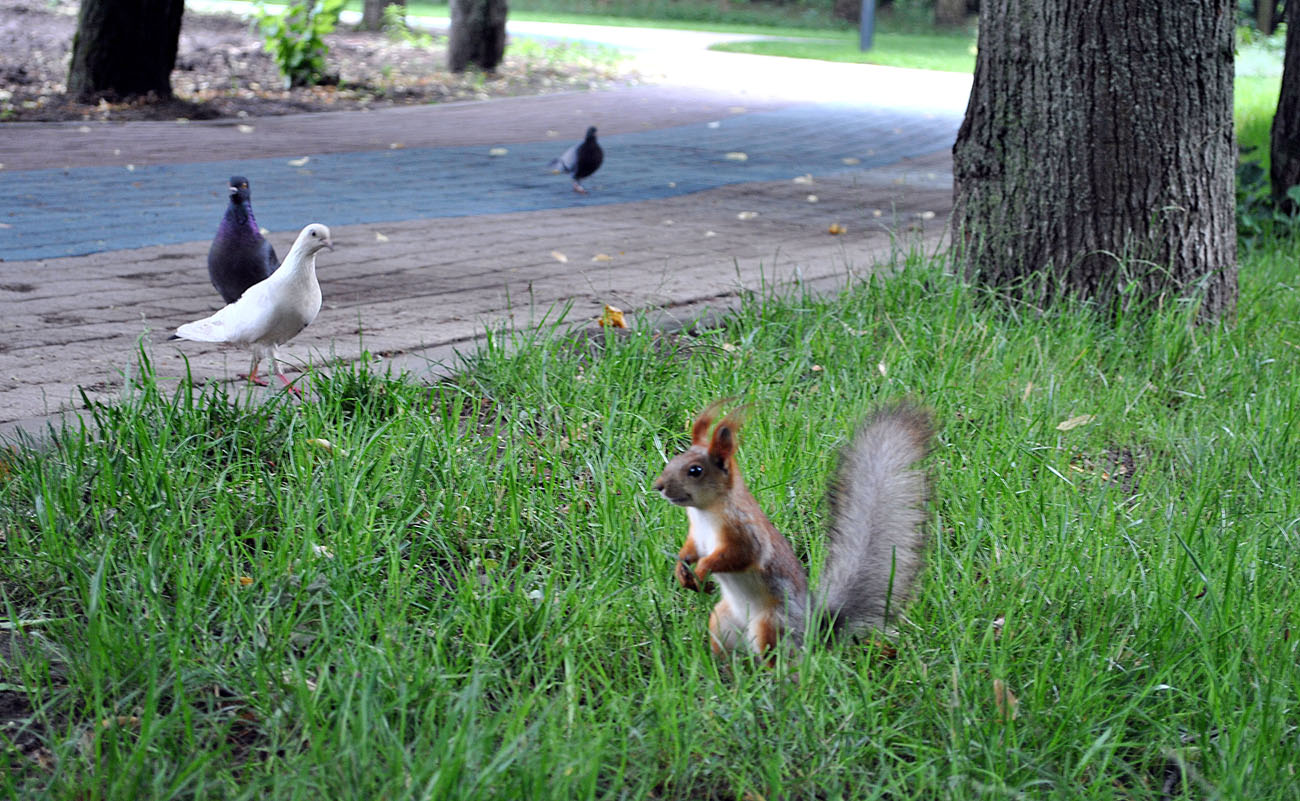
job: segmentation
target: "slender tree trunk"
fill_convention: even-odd
[[[966,15],[967,0],[935,0],[934,9],[934,22],[937,27],[955,27],[964,23]]]
[[[507,0],[450,0],[451,24],[448,51],[449,69],[453,72],[463,72],[471,63],[487,71],[494,70],[503,58],[506,40]]]
[[[123,99],[151,94],[161,99],[171,98],[170,73],[175,63],[184,4],[183,0],[81,0],[77,32],[74,38],[67,82],[67,94],[83,102],[90,102],[98,98]]]
[[[1256,0],[1256,21],[1257,27],[1263,34],[1271,36],[1275,31],[1277,26],[1276,11],[1276,0]]]
[[[1300,184],[1300,0],[1289,0],[1286,7],[1287,28],[1285,45],[1284,68],[1278,105],[1272,124],[1270,142],[1270,177],[1273,197],[1282,209],[1288,212],[1297,212],[1297,204],[1285,195],[1289,188]]]
[[[371,31],[379,31],[383,29],[384,19],[384,12],[388,5],[396,5],[405,9],[406,0],[364,0],[361,22],[358,26],[358,30]]]
[[[1064,295],[1083,296],[1107,305],[1130,292],[1151,299],[1204,292],[1202,314],[1215,316],[1232,310],[1236,299],[1235,162],[1232,109],[1233,73],[1233,0],[1161,3],[1143,0],[987,0],[982,4],[978,56],[970,102],[954,147],[955,199],[953,217],[955,259],[970,279],[1039,303]]]

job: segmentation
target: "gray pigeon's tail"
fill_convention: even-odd
[[[568,149],[560,156],[552,160],[547,168],[553,172],[560,172],[571,173],[575,169],[578,159],[578,149],[581,143],[572,146]]]

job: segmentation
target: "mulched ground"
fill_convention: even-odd
[[[523,49],[527,55],[510,54],[495,74],[467,73],[458,76],[447,72],[444,37],[404,37],[351,31],[340,25],[340,31],[327,37],[329,68],[339,75],[339,85],[287,89],[250,23],[232,15],[184,14],[176,66],[172,74],[173,100],[160,102],[77,104],[63,96],[78,4],[67,0],[0,0],[0,121],[208,119],[386,107],[595,88],[635,79],[610,58],[596,51],[569,46],[562,51],[534,45]]]

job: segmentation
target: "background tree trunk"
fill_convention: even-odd
[[[73,43],[67,82],[67,94],[82,102],[91,102],[98,98],[122,99],[152,94],[161,99],[171,98],[170,73],[175,63],[184,4],[183,0],[82,0],[79,11],[78,28]]]
[[[506,40],[505,28],[507,15],[507,0],[450,0],[451,25],[448,49],[449,70],[453,72],[463,72],[471,63],[485,70],[493,70],[502,61]]]
[[[856,23],[860,23],[862,0],[833,0],[832,9],[832,17],[838,19]]]
[[[1277,26],[1276,9],[1276,0],[1256,0],[1256,23],[1259,30],[1266,35],[1272,35],[1275,31]]]
[[[971,280],[1006,290],[1032,302],[1045,302],[1063,294],[1086,296],[1108,305],[1129,289],[1148,299],[1204,290],[1203,314],[1214,316],[1231,310],[1236,300],[1235,167],[1232,108],[1234,0],[1158,3],[1147,0],[987,0],[982,4],[977,63],[968,108],[954,147],[954,258]]]
[[[1289,213],[1297,211],[1297,205],[1286,196],[1287,189],[1300,183],[1300,0],[1289,0],[1285,12],[1287,24],[1283,75],[1278,106],[1272,123],[1270,141],[1270,174],[1272,195],[1281,208]]]
[[[964,23],[966,16],[967,0],[935,0],[934,7],[934,21],[936,26],[945,27],[955,27]]]
[[[406,0],[364,0],[361,22],[358,26],[358,30],[371,31],[379,31],[383,28],[385,8],[390,5],[397,5],[405,8]]]

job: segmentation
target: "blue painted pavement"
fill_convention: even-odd
[[[885,165],[948,147],[954,139],[961,117],[854,105],[825,104],[742,114],[711,123],[600,137],[607,156],[601,171],[584,183],[592,192],[587,197],[571,192],[569,177],[549,174],[544,166],[579,137],[505,146],[506,154],[492,157],[490,141],[478,147],[432,147],[316,155],[300,166],[283,157],[136,167],[109,167],[0,171],[0,223],[0,259],[11,261],[82,255],[96,252],[210,239],[225,208],[225,181],[232,175],[247,175],[253,188],[253,206],[260,226],[278,232],[296,231],[308,222],[344,225],[531,211],[660,199],[743,182],[787,180],[804,172],[820,176]],[[728,153],[745,153],[746,160],[728,158]]]

